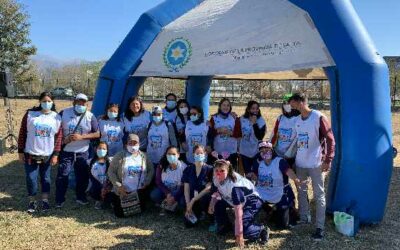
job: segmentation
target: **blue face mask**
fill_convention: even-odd
[[[76,105],[75,104],[74,109],[78,114],[81,114],[85,112],[86,110],[86,106],[80,105]]]
[[[176,101],[175,101],[170,100],[166,102],[166,105],[168,109],[172,109],[176,107]]]
[[[97,149],[97,151],[96,152],[98,157],[102,158],[106,156],[107,152],[107,150],[103,149]]]
[[[195,154],[194,156],[195,162],[205,162],[206,160],[206,158],[205,154]]]
[[[116,112],[107,112],[107,115],[109,119],[116,119],[118,117],[118,113]]]
[[[162,120],[162,116],[152,116],[153,121],[157,123],[161,122]]]
[[[41,102],[41,108],[44,110],[51,110],[51,109],[53,106],[53,102],[48,102],[44,101],[46,102]]]
[[[175,155],[167,155],[167,160],[170,164],[174,164],[178,162],[178,157]]]
[[[191,121],[194,122],[198,120],[199,118],[199,116],[197,115],[191,115],[190,118]]]

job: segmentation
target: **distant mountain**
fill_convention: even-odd
[[[40,72],[41,71],[45,71],[51,69],[55,69],[60,68],[66,65],[77,65],[86,63],[90,63],[91,62],[83,59],[69,59],[71,60],[60,59],[50,56],[46,55],[42,55],[38,54],[31,57],[31,59],[37,66]]]

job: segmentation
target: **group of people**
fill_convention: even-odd
[[[287,228],[300,223],[311,223],[308,194],[308,185],[311,180],[316,206],[316,231],[312,236],[316,241],[324,238],[325,208],[324,173],[329,170],[334,155],[335,143],[331,127],[326,117],[320,112],[309,108],[305,94],[289,94],[284,97],[281,114],[277,119],[269,140],[263,140],[267,131],[265,119],[261,115],[259,102],[249,100],[244,114],[239,117],[232,109],[232,103],[224,97],[219,103],[218,110],[208,121],[201,107],[190,105],[186,99],[177,100],[177,96],[171,93],[166,96],[165,107],[154,106],[150,112],[146,110],[140,98],[136,96],[129,99],[126,109],[122,110],[118,104],[109,104],[104,115],[96,118],[88,109],[88,97],[83,94],[76,95],[72,106],[58,113],[51,93],[45,92],[39,96],[39,105],[27,111],[22,121],[19,135],[18,148],[20,161],[24,163],[29,200],[28,213],[35,213],[39,208],[44,211],[50,210],[49,195],[51,183],[50,176],[51,166],[57,165],[55,208],[63,208],[71,171],[74,170],[76,181],[76,202],[82,205],[88,205],[87,193],[95,200],[95,209],[111,207],[117,217],[124,217],[143,212],[151,203],[160,208],[160,216],[170,212],[183,211],[185,226],[192,227],[203,221],[209,221],[211,230],[223,235],[233,230],[238,246],[244,246],[244,238],[266,244],[269,238],[269,227],[255,221],[256,214],[263,208],[279,228]],[[293,180],[298,194],[298,212],[295,207],[295,195],[289,179]],[[38,187],[38,174],[40,178],[42,195],[40,205],[36,198]],[[229,221],[228,211],[234,213],[234,222]]]

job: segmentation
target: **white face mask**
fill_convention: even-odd
[[[188,108],[186,107],[181,108],[179,109],[181,114],[186,115],[188,112]]]
[[[134,145],[136,146],[127,146],[127,148],[128,152],[133,153],[140,151],[139,150],[139,145]]]
[[[284,106],[283,104],[283,108],[285,112],[290,113],[292,110],[291,106],[289,104],[285,104]]]

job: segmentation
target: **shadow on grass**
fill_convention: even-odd
[[[79,223],[102,230],[112,230],[120,228],[128,229],[128,233],[116,234],[119,243],[111,247],[93,247],[93,249],[132,249],[136,248],[157,249],[179,249],[183,248],[190,249],[198,248],[215,249],[223,249],[235,247],[233,233],[227,237],[220,237],[207,231],[207,225],[201,225],[196,228],[186,229],[183,223],[182,216],[175,215],[160,217],[156,208],[152,208],[140,215],[130,218],[119,219],[114,216],[111,210],[94,210],[93,200],[89,206],[79,206],[74,202],[75,195],[73,190],[68,190],[67,201],[64,207],[59,210],[53,209],[46,214],[38,213],[32,216],[39,218],[44,217],[55,217],[61,219],[65,218],[72,219]],[[280,231],[272,230],[269,248],[280,249],[353,249],[357,248],[374,249],[385,247],[389,249],[399,249],[400,245],[398,238],[400,210],[398,208],[400,198],[398,194],[400,190],[400,168],[394,168],[385,219],[379,226],[367,227],[362,227],[360,232],[354,239],[342,236],[335,232],[332,219],[328,216],[326,226],[327,233],[325,240],[319,243],[313,242],[310,236],[314,229],[312,225],[299,226],[290,231]],[[19,162],[13,161],[4,166],[0,167],[0,212],[6,215],[9,212],[25,212],[27,204],[26,186],[24,168]],[[52,189],[50,201],[54,201],[55,179],[56,169],[55,166],[52,170]],[[264,249],[266,248],[254,243],[249,245],[250,249]]]

